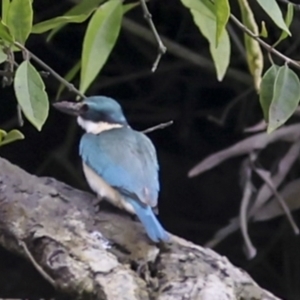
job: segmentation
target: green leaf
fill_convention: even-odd
[[[81,66],[81,62],[79,60],[69,71],[65,76],[64,79],[65,79],[69,82],[71,82],[79,71]],[[65,88],[65,85],[61,84],[60,84],[56,97],[56,101],[59,98],[62,92]]]
[[[300,97],[300,82],[298,77],[295,72],[290,69],[287,64],[279,68],[275,81],[274,87],[273,98],[270,106],[269,113],[268,133],[272,132],[285,123],[291,116],[295,111],[299,103]]]
[[[0,142],[1,142],[3,138],[7,135],[6,131],[0,129]]]
[[[265,22],[263,20],[261,23],[262,27],[261,25],[261,30],[259,35],[262,37],[266,38],[268,37],[268,33]]]
[[[230,55],[230,42],[228,34],[226,29],[224,29],[222,35],[220,36],[218,46],[216,43],[217,26],[216,25],[216,16],[214,12],[214,5],[208,0],[181,0],[184,5],[189,8],[192,15],[195,23],[203,35],[208,41],[210,45],[210,51],[213,58],[217,73],[217,77],[220,82],[223,78],[229,65]]]
[[[7,16],[7,15],[10,3],[10,0],[2,0],[2,19],[5,25],[6,22]]]
[[[90,13],[89,12],[94,10],[99,7],[98,6],[104,2],[106,1],[104,0],[83,0],[79,2],[78,3],[78,4],[73,7],[63,15],[66,16],[74,16],[78,15]]]
[[[230,8],[228,0],[215,0],[215,10],[217,26],[216,33],[216,47],[218,44],[219,40],[221,37],[225,29],[229,19],[230,13]]]
[[[289,28],[293,20],[294,12],[294,5],[290,3],[288,3],[288,7],[287,12],[285,19],[285,22],[288,28]],[[288,33],[286,31],[282,31],[280,36],[278,40],[273,46],[274,47],[276,47],[280,42],[288,37]]]
[[[14,88],[17,99],[20,106],[24,114],[29,121],[40,131],[42,127],[45,122],[48,115],[49,107],[48,95],[45,91],[44,83],[39,73],[29,61],[23,61],[17,70],[15,75],[14,82]]]
[[[7,42],[12,43],[14,42],[14,39],[10,32],[8,28],[3,22],[1,19],[0,24],[0,39],[1,39]]]
[[[277,26],[283,30],[289,35],[291,35],[291,34],[283,18],[282,13],[276,0],[256,0],[263,9],[270,17]]]
[[[7,25],[11,33],[14,37],[16,41],[24,45],[31,31],[32,27],[33,18],[32,1],[30,0],[12,0],[9,6],[7,17]]]
[[[124,4],[123,7],[123,14],[127,14],[126,13],[134,8],[139,5],[139,2],[135,2],[137,3],[132,3]]]
[[[63,15],[66,16],[73,16],[90,14],[93,11],[102,3],[105,1],[103,0],[80,0],[78,4],[73,7]],[[60,25],[51,31],[47,38],[47,42],[51,40],[56,33],[66,25],[67,24],[63,24],[61,25]]]
[[[262,108],[265,121],[268,122],[269,112],[269,110],[273,97],[275,80],[277,76],[279,68],[280,67],[276,65],[272,65],[265,73],[263,77],[261,82],[260,89],[259,100]]]
[[[5,131],[1,130],[0,131],[0,146],[2,146],[12,142],[18,140],[24,139],[24,135],[18,130],[11,130],[10,132],[6,133]]]
[[[0,64],[6,61],[7,59],[7,54],[2,50],[4,49],[0,48]]]
[[[117,40],[120,31],[123,13],[122,5],[120,0],[110,0],[101,6],[94,14],[90,20],[85,35],[83,43],[80,83],[80,91],[84,93],[96,77],[104,65],[108,58]]]
[[[64,25],[70,23],[82,23],[91,15],[92,11],[92,9],[89,13],[80,15],[72,16],[61,16],[51,19],[38,23],[34,25],[31,32],[35,34],[39,34],[53,29],[62,25]]]

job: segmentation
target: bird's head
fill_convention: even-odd
[[[66,102],[66,101],[54,103],[54,107],[63,112],[72,115],[77,116],[77,120],[79,125],[86,131],[92,133],[97,134],[103,131],[124,126],[128,126],[128,124],[121,107],[118,102],[111,98],[103,96],[95,96],[86,98],[84,101],[78,103],[70,102]]]

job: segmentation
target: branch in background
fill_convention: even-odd
[[[173,54],[173,55],[200,67],[211,72],[215,73],[215,67],[213,62],[208,58],[201,55],[195,51],[191,50],[185,46],[181,45],[162,35],[160,35],[163,42],[167,47],[169,53]],[[122,23],[123,28],[133,34],[151,43],[153,43],[152,35],[150,30],[144,27],[128,18],[124,17]],[[247,72],[243,72],[237,69],[229,67],[227,71],[227,78],[232,78],[237,81],[247,86],[252,85],[252,78]]]
[[[170,121],[165,123],[163,123],[159,124],[155,126],[154,126],[142,131],[142,132],[146,134],[159,129],[163,129],[173,124],[173,120]]]
[[[17,116],[19,128],[20,126],[21,128],[24,124],[24,120],[22,114],[21,106],[18,104],[17,105]]]
[[[296,141],[290,148],[278,164],[276,173],[270,178],[272,182],[275,189],[279,187],[285,179],[291,168],[299,156],[300,147],[300,143],[299,138],[295,138]],[[256,194],[255,198],[253,199],[253,203],[250,209],[247,214],[247,218],[252,220],[256,215],[259,211],[261,207],[263,207],[273,194],[273,193],[269,186],[265,182],[259,189]],[[212,239],[205,244],[205,247],[213,248],[231,234],[240,228],[240,221],[238,216],[231,219],[229,224],[217,231]],[[255,149],[252,150],[255,151]]]
[[[140,0],[142,8],[144,15],[144,17],[148,23],[158,45],[158,53],[155,61],[152,67],[151,71],[154,72],[155,72],[161,59],[162,55],[164,55],[165,54],[167,49],[165,45],[163,43],[160,37],[152,20],[152,16],[150,13],[146,4],[146,0]]]
[[[231,13],[230,17],[233,22],[241,29],[247,34],[254,39],[263,47],[268,51],[274,54],[283,60],[287,63],[297,68],[298,69],[300,69],[300,64],[296,61],[286,56],[274,48],[270,45],[265,42],[261,39],[255,34],[250,30],[241,22],[233,15]]]
[[[23,51],[27,52],[32,59],[43,68],[47,71],[60,82],[64,85],[72,92],[73,92],[82,98],[87,98],[77,89],[76,89],[74,85],[70,83],[61,76],[56,72],[49,66],[40,59],[35,55],[31,52],[25,47],[19,43],[15,41],[14,45]]]
[[[257,155],[258,154],[254,151],[250,153],[245,172],[246,174],[245,183],[243,193],[243,195],[240,208],[239,217],[240,224],[241,230],[245,245],[246,254],[249,259],[251,259],[255,257],[257,253],[256,249],[252,243],[248,232],[248,218],[247,220],[248,209],[251,198],[253,191],[253,185],[251,180],[252,174],[252,170],[250,166],[250,163],[252,159],[256,159]]]
[[[193,177],[201,174],[215,167],[220,164],[224,161],[230,158],[251,153],[253,151],[266,148],[270,144],[278,141],[297,142],[300,137],[300,124],[288,125],[290,126],[285,126],[275,131],[271,135],[265,132],[254,135],[246,138],[227,148],[213,154],[207,157],[201,161],[189,171],[188,176]]]
[[[292,216],[288,206],[283,198],[278,192],[272,181],[271,177],[270,172],[264,170],[260,168],[255,167],[253,160],[252,163],[252,167],[253,169],[256,173],[267,185],[272,192],[275,197],[278,201],[288,220],[293,230],[296,235],[299,235],[299,229],[293,217]]]
[[[297,4],[292,2],[288,0],[277,0],[279,1],[286,4],[292,4],[293,5],[295,9],[300,10],[300,4]]]

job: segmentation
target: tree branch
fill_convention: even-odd
[[[173,54],[173,55],[191,63],[209,71],[215,73],[215,68],[214,64],[211,60],[206,57],[202,56],[198,53],[183,46],[162,35],[160,35],[163,42],[166,46],[169,53]],[[124,17],[122,23],[123,27],[128,31],[141,38],[151,43],[153,43],[152,35],[150,30],[126,17]],[[248,86],[252,84],[252,77],[248,73],[229,67],[227,71],[227,77],[238,81]]]
[[[288,0],[277,0],[279,1],[286,4],[290,4],[294,6],[295,9],[300,10],[300,4],[297,4]]]
[[[27,52],[32,59],[43,68],[47,71],[61,83],[67,87],[71,92],[73,92],[82,98],[86,98],[85,95],[80,92],[74,85],[70,83],[61,76],[56,72],[49,66],[40,59],[34,54],[31,52],[25,47],[19,43],[15,41],[14,45],[23,51]]]
[[[158,52],[157,57],[152,67],[151,71],[154,72],[155,72],[161,59],[162,55],[164,55],[167,50],[166,46],[163,43],[152,20],[152,16],[149,11],[146,2],[146,0],[140,0],[141,5],[144,15],[144,17],[148,23],[153,34],[158,45]]]
[[[230,17],[233,22],[243,31],[247,34],[254,39],[263,47],[269,52],[274,54],[283,60],[287,63],[297,68],[298,69],[300,69],[300,64],[296,61],[286,56],[261,39],[244,25],[243,23],[238,20],[235,16],[231,14]]]
[[[144,134],[152,132],[159,129],[163,129],[173,124],[173,121],[172,120],[164,123],[162,123],[157,125],[146,129],[142,131]]]
[[[278,298],[258,286],[245,271],[235,267],[225,258],[211,250],[200,247],[173,235],[169,244],[161,245],[153,245],[147,237],[142,226],[123,213],[102,203],[100,214],[96,212],[93,204],[94,196],[78,190],[50,178],[39,178],[29,174],[0,157],[0,245],[8,251],[19,254],[37,269],[42,276],[54,286],[56,291],[79,299],[115,300],[120,299],[140,300],[157,299],[174,299],[239,300],[244,299],[279,300]],[[22,274],[22,268],[17,274],[27,277],[31,274]],[[0,261],[4,260],[0,251]]]

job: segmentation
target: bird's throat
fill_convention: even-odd
[[[81,117],[80,116],[77,118],[77,122],[86,132],[94,134],[99,134],[104,131],[110,130],[116,128],[120,128],[124,125],[118,124],[116,122],[116,124],[105,122],[95,122],[87,120],[85,120]]]

